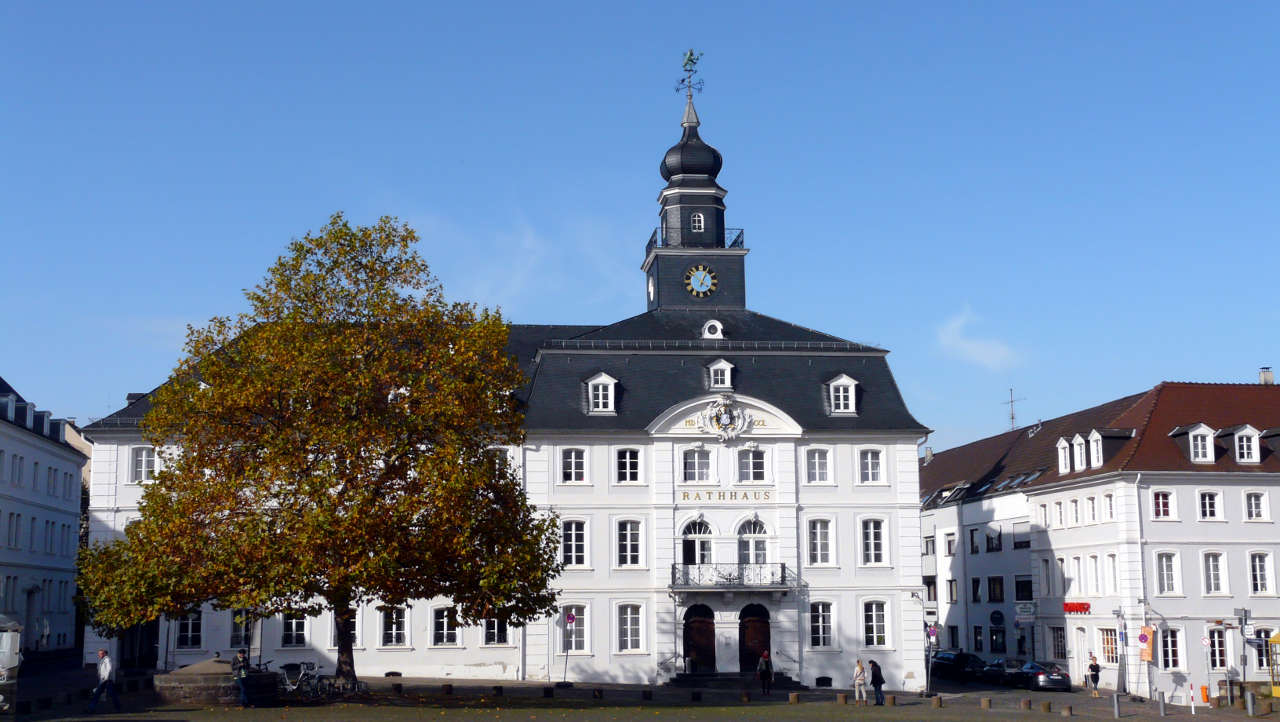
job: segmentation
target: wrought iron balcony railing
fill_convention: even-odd
[[[787,571],[786,563],[745,563],[683,564],[677,563],[672,565],[671,576],[671,588],[692,590],[747,589],[773,589],[790,588],[795,586],[794,574]]]
[[[744,248],[744,229],[740,228],[724,228],[725,248]],[[663,228],[659,227],[654,229],[646,246],[646,254],[654,248],[666,247],[669,245]]]

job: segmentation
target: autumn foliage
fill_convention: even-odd
[[[505,348],[508,328],[498,313],[448,301],[417,252],[413,230],[387,217],[368,227],[352,227],[339,213],[319,232],[294,241],[257,287],[245,293],[252,310],[235,318],[214,318],[204,328],[189,328],[184,357],[168,382],[154,393],[142,433],[162,454],[155,481],[145,488],[139,522],[129,526],[124,540],[84,550],[79,561],[81,595],[99,630],[117,630],[164,615],[178,615],[210,601],[220,608],[250,608],[260,615],[331,610],[337,620],[350,619],[357,604],[393,605],[440,596],[452,598],[463,622],[493,616],[518,624],[542,616],[553,607],[552,581],[557,573],[555,520],[535,512],[500,449],[521,443],[521,419],[513,393],[524,381]],[[351,635],[339,624],[339,676],[354,678]]]

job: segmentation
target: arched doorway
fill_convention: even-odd
[[[683,640],[686,672],[692,674],[714,674],[716,670],[715,649],[715,633],[714,614],[707,605],[697,604],[688,608],[684,616],[684,627]]]
[[[745,676],[754,674],[758,662],[763,652],[770,649],[770,630],[769,613],[764,606],[757,604],[749,604],[743,608],[740,614],[739,635],[740,672]]]

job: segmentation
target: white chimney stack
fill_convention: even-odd
[[[1271,367],[1264,366],[1259,369],[1259,384],[1266,385],[1274,385],[1274,375]]]

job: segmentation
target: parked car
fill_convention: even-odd
[[[960,651],[943,651],[934,654],[932,672],[935,677],[963,681],[972,681],[978,678],[985,663],[979,658],[974,655]]]
[[[1011,679],[1011,684],[1033,690],[1047,690],[1068,691],[1072,690],[1070,677],[1067,671],[1055,663],[1049,662],[1034,661],[1024,664]]]
[[[1010,658],[995,658],[982,669],[981,677],[984,681],[992,684],[1009,685],[1014,675],[1026,664],[1026,660]]]

